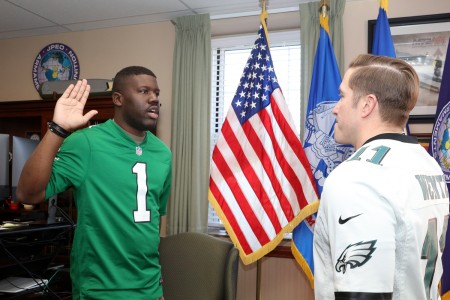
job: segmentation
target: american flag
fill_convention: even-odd
[[[285,233],[289,232],[305,217],[312,213],[312,206],[318,205],[316,189],[309,163],[305,155],[300,139],[278,83],[268,45],[265,22],[262,21],[258,35],[241,77],[240,82],[225,120],[222,126],[221,133],[212,155],[209,191],[209,200],[222,221],[232,241],[240,251],[240,256],[245,265],[255,261],[272,250],[283,238]]]

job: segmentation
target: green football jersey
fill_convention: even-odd
[[[71,274],[73,290],[73,299],[155,299],[162,296],[161,275],[159,260],[159,238],[160,216],[165,215],[171,182],[172,158],[170,150],[161,140],[149,132],[142,143],[137,145],[114,121],[110,120],[105,123],[75,132],[65,140],[54,160],[52,175],[46,190],[46,198],[73,187],[78,216],[71,256]]]

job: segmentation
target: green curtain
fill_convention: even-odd
[[[173,63],[172,110],[172,132],[171,147],[173,155],[173,175],[171,196],[169,201],[167,217],[167,233],[171,235],[189,231],[202,232],[207,232],[208,208],[208,193],[210,150],[210,101],[211,49],[210,18],[208,14],[174,18],[172,22],[176,30],[176,38]]]
[[[311,79],[312,75],[312,71],[317,44],[320,33],[319,14],[320,2],[310,2],[299,5],[300,17],[301,63],[301,105],[300,134],[301,140],[303,140],[304,128]],[[329,22],[330,30],[330,36],[333,46],[338,66],[342,76],[345,70],[344,59],[344,46],[343,23],[343,16],[346,0],[330,0]]]

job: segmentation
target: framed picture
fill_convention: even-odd
[[[431,140],[431,133],[433,129],[433,123],[417,122],[410,122],[409,125],[410,135],[415,136],[417,137],[420,144],[427,150],[428,150],[429,144]]]
[[[393,42],[397,58],[403,59],[407,61],[414,67],[420,78],[420,92],[418,101],[415,107],[410,114],[410,122],[426,123],[434,121],[445,59],[450,36],[450,13],[429,15],[395,18],[390,18],[389,23]],[[368,53],[371,53],[373,37],[376,20],[368,20]]]

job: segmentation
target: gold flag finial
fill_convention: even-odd
[[[328,21],[329,2],[329,0],[321,0],[320,7],[319,12],[320,10],[320,24],[324,29],[324,30],[328,32],[328,34],[330,33]]]
[[[325,18],[326,17],[329,10],[329,0],[321,0],[320,5],[320,6],[319,10],[323,18]]]
[[[260,1],[261,11],[260,18],[261,24],[264,28],[267,40],[267,44],[270,45],[268,37],[268,32],[267,27],[266,20],[268,17],[268,13],[266,10],[266,5],[268,1],[269,0],[258,0]]]
[[[268,1],[269,0],[259,0],[261,8],[261,14],[266,14],[266,5]]]
[[[319,9],[321,14],[323,15],[329,11],[330,9],[330,0],[320,0],[320,4]]]

